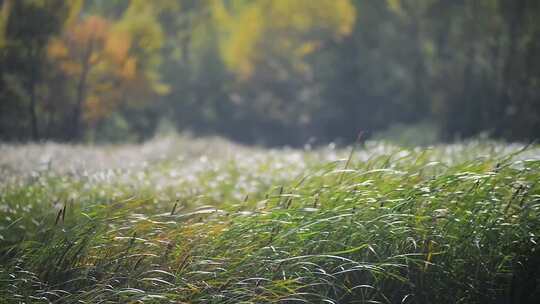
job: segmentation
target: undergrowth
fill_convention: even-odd
[[[4,177],[0,186],[0,303],[532,303],[540,297],[540,163],[536,146],[523,151],[519,147],[492,143],[473,143],[417,149],[404,149],[386,144],[371,143],[349,155],[346,149],[321,148],[312,151],[266,150],[235,146],[218,140],[203,141],[174,139],[158,152],[144,146],[94,148],[83,160],[73,152],[84,147],[40,146],[0,147]],[[54,151],[48,165],[37,168],[44,151]],[[123,156],[113,162],[116,152]]]

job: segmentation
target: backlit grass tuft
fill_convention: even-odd
[[[27,146],[1,146],[0,223],[0,298],[3,303],[528,303],[540,297],[538,274],[540,270],[540,164],[538,148],[474,142],[421,149],[404,149],[387,144],[369,142],[349,156],[350,149],[321,148],[309,151],[287,149],[267,150],[237,146],[220,140],[197,140],[185,138],[168,138],[137,146],[87,148],[51,144]]]

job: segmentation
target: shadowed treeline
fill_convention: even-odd
[[[410,134],[414,138],[431,136],[435,140],[450,140],[486,134],[495,138],[524,141],[539,138],[540,128],[540,2],[533,0],[393,0],[381,1],[359,0],[157,0],[153,1],[135,0],[0,0],[0,141],[53,139],[63,141],[138,141],[153,136],[158,130],[171,129],[199,134],[219,134],[243,142],[269,145],[319,143],[336,140],[351,143],[360,129],[370,136]]]

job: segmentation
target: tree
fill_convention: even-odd
[[[64,22],[73,11],[74,4],[78,1],[67,3],[61,0],[39,1],[24,0],[14,1],[7,1],[2,2],[2,12],[0,22],[0,49],[2,53],[1,64],[2,68],[2,94],[1,98],[12,104],[17,108],[26,103],[31,137],[36,141],[39,137],[37,87],[43,78],[45,58],[45,47],[49,38],[60,30]]]
[[[313,114],[320,106],[318,95],[318,85],[313,82],[313,70],[308,58],[319,52],[331,43],[338,43],[351,33],[355,20],[355,8],[349,0],[329,1],[294,1],[278,0],[274,1],[261,0],[257,1],[214,1],[211,5],[211,14],[219,33],[218,44],[221,58],[227,68],[236,78],[231,91],[233,110],[240,125],[251,125],[244,130],[243,140],[259,141],[265,129],[272,129],[274,134],[273,144],[306,140],[309,136],[309,129],[313,123]]]
[[[48,46],[48,54],[51,61],[55,62],[67,79],[74,79],[76,83],[70,84],[73,91],[74,101],[71,105],[73,107],[70,138],[73,140],[82,137],[82,123],[93,126],[100,120],[107,117],[123,104],[128,102],[134,105],[146,102],[156,93],[161,94],[166,93],[167,87],[159,81],[159,76],[154,69],[159,63],[159,57],[155,57],[155,53],[161,46],[161,33],[159,27],[152,27],[136,9],[130,6],[119,21],[113,22],[97,15],[89,16],[70,27],[66,29],[62,36],[52,40]]]
[[[173,121],[178,129],[206,133],[216,133],[246,142],[265,144],[301,144],[313,136],[324,142],[341,138],[345,142],[354,141],[359,130],[372,134],[394,125],[422,123],[440,131],[444,140],[476,136],[483,131],[494,137],[515,140],[537,138],[540,133],[540,68],[537,54],[540,49],[540,2],[533,0],[480,0],[476,1],[412,0],[175,0],[73,0],[0,0],[0,137],[4,139],[48,137],[58,139],[80,139],[127,138],[140,140],[152,135],[159,121],[165,118]]]

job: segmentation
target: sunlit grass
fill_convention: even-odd
[[[535,297],[534,269],[539,268],[540,198],[540,165],[538,148],[476,142],[419,149],[404,149],[388,144],[368,142],[366,146],[357,149],[346,168],[350,149],[327,147],[306,151],[288,149],[266,150],[237,146],[218,139],[167,138],[153,141],[141,146],[72,147],[53,144],[22,146],[1,146],[0,243],[0,299],[7,303],[403,303],[484,303],[509,300],[522,304]]]

